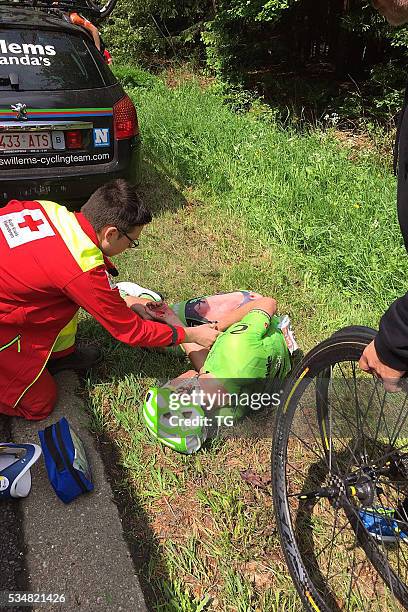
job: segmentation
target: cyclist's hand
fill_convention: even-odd
[[[205,324],[195,327],[184,328],[186,333],[186,337],[185,342],[190,343],[196,343],[208,349],[212,346],[215,341],[220,333],[216,328],[216,324],[212,323],[210,324]]]
[[[396,392],[400,390],[400,379],[405,373],[405,371],[396,370],[382,363],[378,357],[373,340],[365,349],[359,361],[359,365],[361,369],[374,375],[383,381],[384,389],[389,392]]]
[[[145,305],[138,303],[134,303],[128,306],[138,315],[143,319],[145,320],[149,320],[153,321],[154,319],[146,309]]]
[[[171,324],[172,325],[177,325],[182,326],[182,322],[180,320],[169,306],[165,302],[161,301],[162,302],[150,302],[146,304],[146,310],[155,320]]]
[[[156,320],[161,320],[165,319],[167,310],[170,308],[162,301],[159,302],[155,301],[150,301],[145,306],[146,310],[150,316]]]

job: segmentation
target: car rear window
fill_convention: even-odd
[[[26,29],[0,29],[0,83],[1,89],[11,89],[7,83],[18,79],[18,90],[56,90],[85,89],[102,87],[116,81],[108,68],[104,66],[102,58],[96,57],[99,52],[93,46],[93,42],[87,42],[83,37],[67,32]]]

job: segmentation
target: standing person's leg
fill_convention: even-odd
[[[40,376],[30,387],[15,407],[7,406],[0,402],[0,414],[4,414],[10,416],[18,416],[30,420],[41,420],[45,418],[51,413],[55,406],[58,396],[56,383],[50,373],[45,368]]]

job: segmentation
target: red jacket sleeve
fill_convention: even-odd
[[[149,321],[144,320],[130,309],[121,297],[117,288],[111,289],[105,268],[101,266],[90,271],[81,274],[65,286],[64,290],[70,299],[85,309],[110,332],[112,336],[120,341],[133,346],[151,347],[168,346],[172,344],[179,344],[185,340],[185,330],[180,326],[173,327],[164,323]]]

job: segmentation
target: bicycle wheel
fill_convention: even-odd
[[[359,370],[357,363],[365,347],[375,336],[374,330],[359,327],[340,331],[311,351],[303,360],[288,383],[276,421],[272,454],[272,477],[275,514],[281,542],[289,570],[305,609],[313,611],[368,610],[376,611],[408,609],[408,590],[406,585],[408,570],[408,543],[399,539],[393,544],[386,544],[374,538],[365,528],[360,513],[366,508],[378,505],[378,510],[398,507],[408,494],[407,467],[405,456],[408,451],[408,410],[407,393],[387,394],[379,380]],[[397,520],[398,527],[405,525]]]
[[[95,14],[95,18],[98,20],[105,18],[110,15],[115,7],[117,0],[107,0],[105,3],[104,0],[86,0],[86,2],[89,7]]]

